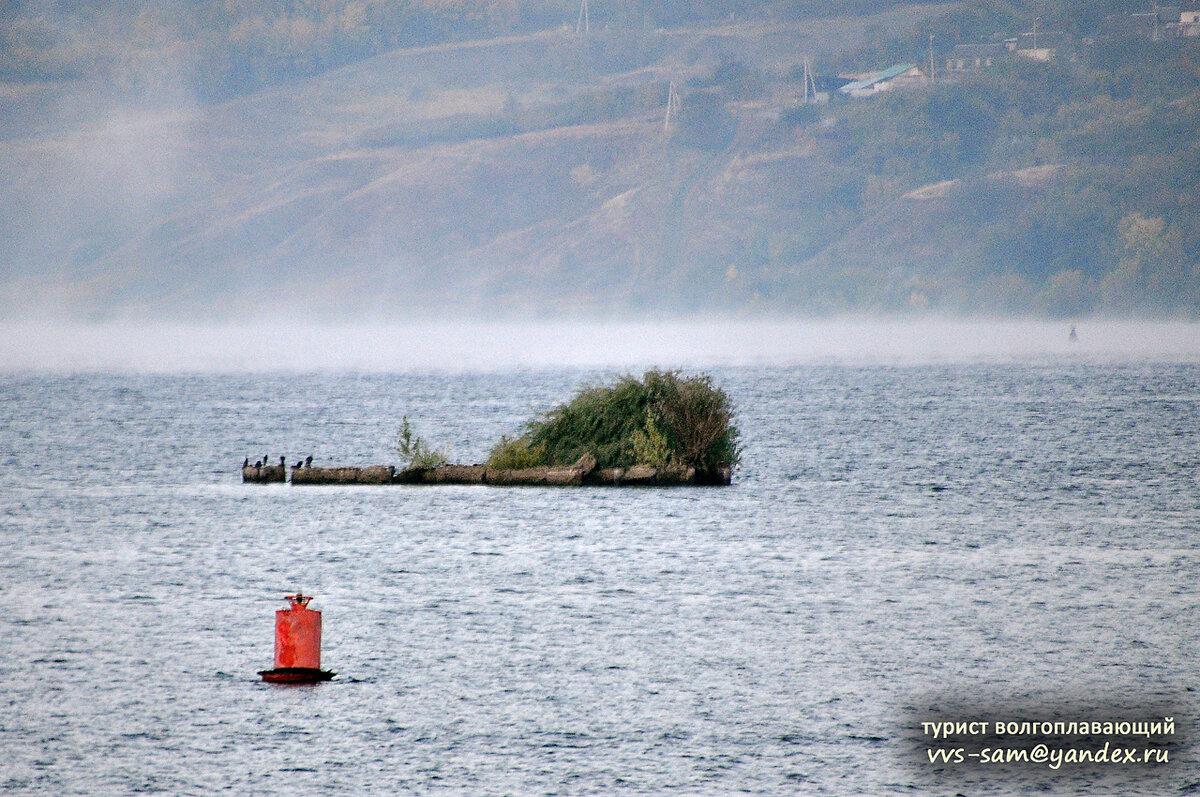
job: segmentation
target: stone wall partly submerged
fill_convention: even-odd
[[[247,465],[242,467],[242,477],[244,483],[281,483],[286,481],[286,468],[282,465],[275,465],[259,466]]]
[[[292,467],[291,482],[296,485],[428,485],[441,484],[511,486],[726,486],[731,483],[731,468],[724,467],[711,472],[698,471],[693,468],[636,466],[627,469],[613,468],[596,469],[594,458],[584,457],[572,467],[540,467],[515,470],[492,469],[482,465],[448,465],[432,468],[412,468],[399,471],[392,466],[346,467]],[[285,481],[282,466],[271,466],[266,468],[243,468],[243,480],[248,482]],[[259,478],[258,471],[272,471],[269,478]],[[247,476],[247,471],[255,471],[253,479]]]

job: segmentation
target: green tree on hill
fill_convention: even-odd
[[[1164,219],[1134,212],[1121,219],[1118,228],[1121,256],[1117,265],[1101,282],[1102,300],[1106,308],[1124,308],[1141,305],[1146,311],[1163,313],[1185,308],[1194,314],[1198,309],[1197,267],[1185,264],[1179,230],[1166,224]]]

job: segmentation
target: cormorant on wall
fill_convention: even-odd
[[[268,455],[264,455],[261,459],[261,463],[265,466],[269,463],[269,459]]]
[[[305,458],[304,464],[305,468],[310,467],[313,460],[313,458],[311,455]]]
[[[293,468],[297,469],[302,467],[302,461],[298,460],[297,460]]]
[[[284,456],[280,456],[280,466],[282,467],[286,467],[286,463],[285,458]]]
[[[261,468],[262,466],[262,461],[260,460],[255,462],[254,467],[257,468]]]
[[[249,466],[249,461],[247,456],[244,460],[243,465],[242,467],[245,468]]]

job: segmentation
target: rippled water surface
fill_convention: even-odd
[[[1173,711],[1181,734],[1195,735],[1200,565],[1200,365],[1041,365],[731,368],[713,373],[737,401],[745,455],[734,485],[726,489],[506,489],[482,487],[308,487],[241,485],[241,458],[314,456],[318,464],[395,462],[390,446],[402,415],[458,461],[481,461],[490,443],[598,374],[553,370],[476,375],[0,376],[0,791],[17,794],[369,794],[713,794],[1200,793],[1200,769],[1188,744],[1178,744],[1168,768],[1116,768],[1100,781],[1067,770],[933,771],[902,738],[946,706],[1012,714],[1056,700],[1070,709]],[[340,674],[317,688],[262,685],[255,672],[271,665],[273,616],[285,593],[314,593],[325,623],[324,664]]]

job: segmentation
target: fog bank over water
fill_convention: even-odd
[[[487,371],[573,367],[592,369],[635,369],[647,366],[694,368],[746,365],[869,364],[900,365],[985,362],[1200,362],[1200,325],[1189,323],[1084,322],[1077,324],[1077,340],[1069,340],[1071,324],[1065,322],[923,321],[842,320],[797,322],[687,321],[657,323],[438,323],[415,325],[201,326],[177,324],[55,325],[0,323],[0,369],[7,371],[249,372],[264,371]]]

